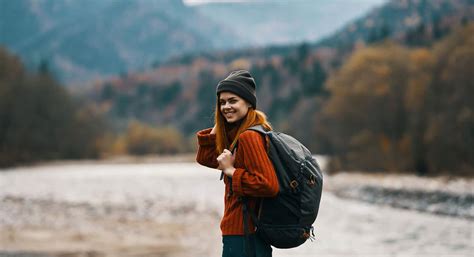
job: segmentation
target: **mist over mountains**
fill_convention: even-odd
[[[86,82],[122,73],[144,70],[173,57],[205,51],[237,49],[242,47],[261,46],[269,44],[297,43],[304,40],[315,40],[330,33],[346,22],[385,0],[344,1],[340,0],[300,1],[263,1],[240,3],[218,3],[190,6],[183,4],[181,0],[103,0],[99,1],[87,0],[41,0],[0,0],[0,44],[21,57],[24,63],[31,69],[35,69],[46,62],[57,77],[68,85]]]
[[[212,20],[231,28],[247,45],[254,46],[279,45],[300,43],[304,41],[311,42],[315,42],[320,39],[329,35],[352,20],[363,15],[375,7],[379,6],[389,0],[305,0],[279,1],[261,0],[259,1],[253,1],[222,3],[213,3],[198,5],[195,7],[198,12]]]

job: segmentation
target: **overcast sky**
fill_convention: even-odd
[[[250,1],[248,0],[183,0],[184,3],[188,5],[196,5],[205,3],[214,2],[241,2]]]
[[[184,3],[188,5],[197,5],[206,3],[217,2],[243,2],[256,1],[254,2],[261,1],[271,1],[286,2],[290,3],[298,0],[187,0],[183,0]],[[361,2],[368,3],[366,2],[371,2],[375,4],[378,4],[382,2],[389,1],[387,0],[345,0],[343,1]],[[300,1],[307,1],[316,3],[319,1],[317,0],[299,0]],[[337,1],[342,1],[340,0],[334,0]]]

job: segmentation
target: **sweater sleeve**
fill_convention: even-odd
[[[199,164],[206,166],[210,168],[217,168],[218,166],[216,148],[216,134],[210,134],[212,128],[208,128],[197,132],[198,145],[198,149],[197,153],[196,160]]]
[[[245,169],[237,168],[234,173],[232,179],[232,187],[235,194],[239,196],[271,197],[277,195],[279,188],[278,180],[272,163],[268,156],[264,139],[257,131],[246,131],[240,135],[236,155],[243,155]]]

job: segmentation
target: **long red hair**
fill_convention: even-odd
[[[215,112],[215,118],[216,130],[215,128],[216,136],[216,149],[218,152],[218,154],[222,153],[225,148],[231,150],[235,145],[237,141],[240,134],[244,132],[248,128],[257,125],[262,125],[266,131],[272,130],[272,125],[268,122],[267,117],[262,111],[256,110],[252,107],[249,108],[247,113],[241,122],[235,137],[230,145],[228,145],[229,139],[227,136],[225,125],[226,121],[222,114],[220,110],[220,104],[218,100],[217,102]]]

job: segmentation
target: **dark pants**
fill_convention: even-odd
[[[246,257],[245,236],[233,235],[223,236],[223,248],[222,257]],[[267,244],[261,239],[257,236],[251,235],[249,239],[250,245],[250,249],[256,252],[255,257],[272,257],[272,250],[271,246]]]

